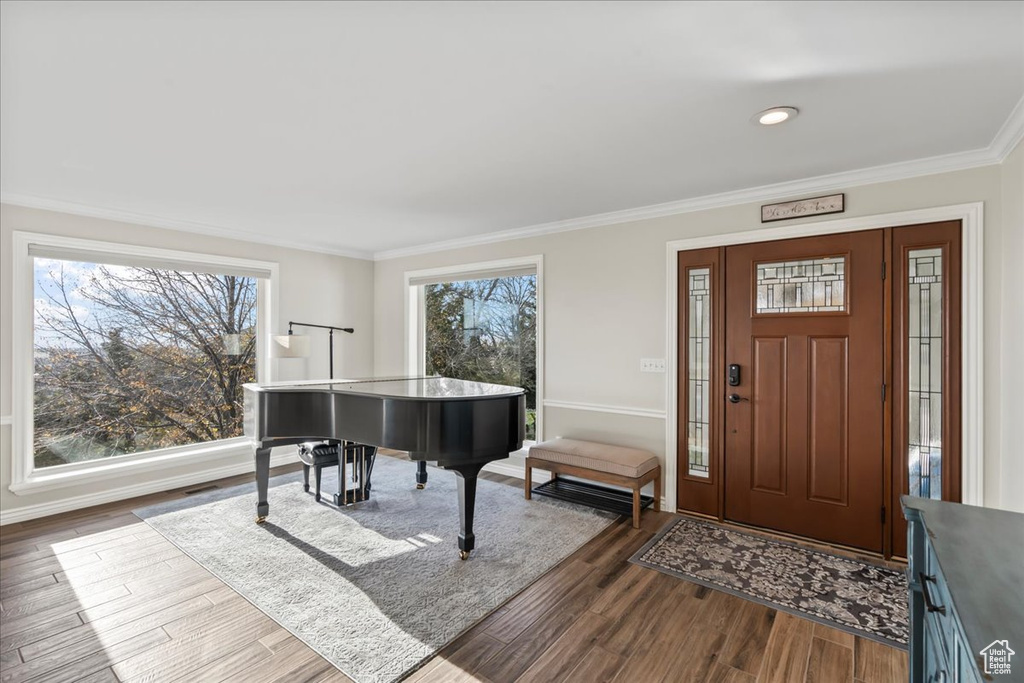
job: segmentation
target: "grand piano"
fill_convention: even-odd
[[[411,459],[419,461],[416,479],[420,489],[426,482],[425,461],[435,461],[441,467],[454,471],[457,477],[460,518],[458,545],[461,559],[466,560],[475,545],[473,526],[477,476],[483,466],[521,449],[525,433],[525,394],[522,388],[438,377],[405,377],[244,385],[244,434],[254,443],[257,492],[256,523],[263,524],[269,514],[268,489],[271,447],[321,441],[332,443],[350,442],[407,451]]]

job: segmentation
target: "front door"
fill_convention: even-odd
[[[727,368],[724,413],[724,516],[728,519],[839,544],[881,552],[883,540],[884,332],[884,230],[860,232],[736,246],[725,248],[725,340],[723,361]]]

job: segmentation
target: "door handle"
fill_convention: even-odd
[[[742,401],[749,401],[749,398],[738,396],[740,395],[733,393],[735,394],[730,394],[727,398],[730,403],[736,404]]]

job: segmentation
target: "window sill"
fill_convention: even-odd
[[[176,449],[172,452],[157,452],[128,459],[117,458],[105,459],[79,464],[70,469],[60,466],[31,472],[24,480],[10,483],[9,490],[18,495],[29,494],[43,490],[51,490],[103,481],[107,482],[149,473],[157,473],[171,468],[225,458],[249,456],[253,453],[251,444],[245,437],[210,443],[201,444],[188,448]]]

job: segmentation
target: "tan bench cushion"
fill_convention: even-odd
[[[659,466],[659,461],[653,453],[644,450],[571,439],[555,439],[536,444],[529,449],[528,460],[557,463],[633,478],[637,478]]]

